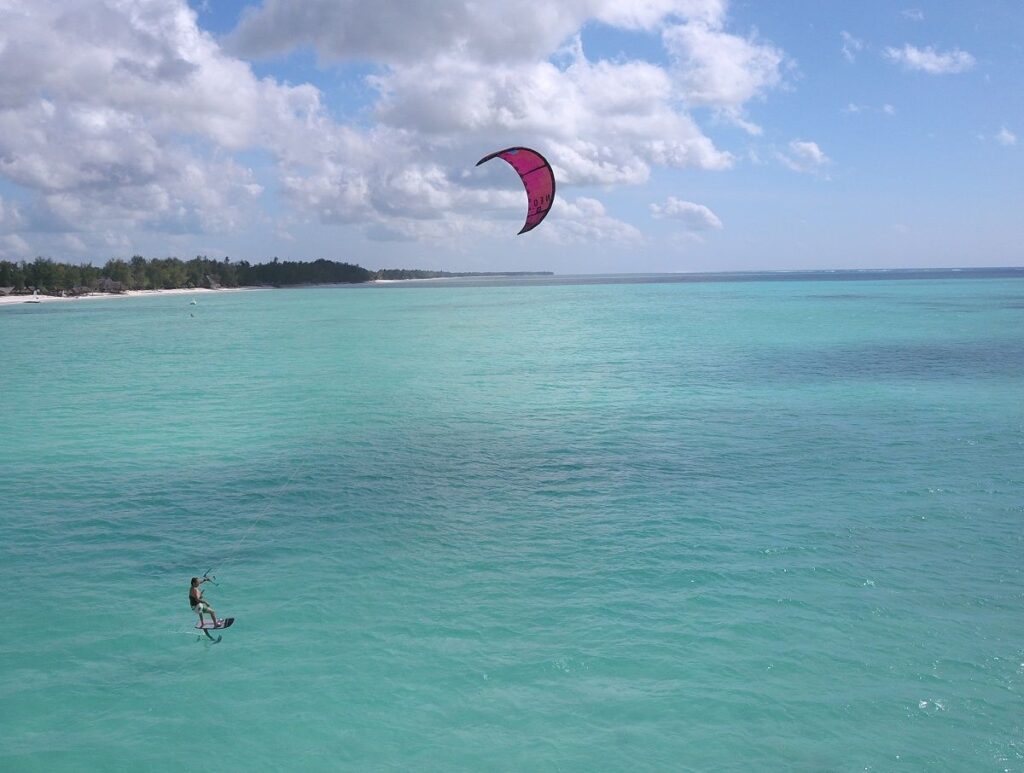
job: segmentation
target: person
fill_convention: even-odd
[[[203,593],[200,587],[203,583],[210,581],[210,578],[206,577],[201,579],[197,577],[191,577],[191,587],[189,593],[189,602],[191,607],[199,616],[200,625],[203,623],[203,613],[209,613],[212,623],[216,624],[217,620],[215,611],[203,598]]]

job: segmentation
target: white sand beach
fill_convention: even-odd
[[[69,302],[99,299],[120,299],[138,297],[149,297],[173,295],[188,295],[199,296],[205,294],[280,289],[268,286],[246,286],[242,287],[211,289],[207,288],[146,290],[133,290],[120,293],[111,293],[93,292],[77,296],[60,296],[38,295],[38,303]],[[437,281],[447,277],[430,277],[424,278],[394,280],[388,279],[376,279],[361,284],[372,285],[381,284]],[[21,303],[34,302],[31,294],[0,296],[0,306]],[[351,286],[352,283],[314,283],[289,285],[289,289],[304,288]]]
[[[197,296],[213,293],[221,293],[270,289],[265,287],[240,287],[238,288],[225,288],[214,290],[208,288],[147,290],[134,290],[121,293],[103,293],[97,292],[76,296],[69,296],[65,297],[44,295],[37,296],[39,303],[70,302],[99,299],[119,299],[137,297],[148,297],[174,295],[186,295]],[[32,295],[8,295],[0,297],[0,305],[24,303],[34,300]]]

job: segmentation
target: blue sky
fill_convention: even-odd
[[[561,273],[1008,265],[1024,265],[1022,202],[1024,19],[1018,2],[813,2],[761,3],[718,0],[567,0],[542,6],[523,0],[360,2],[356,0],[24,0],[0,5],[0,258],[94,261],[129,255],[349,260],[370,267],[416,267],[455,270],[553,270]],[[511,170],[498,162],[476,169],[477,158],[513,143],[537,148],[550,159],[559,180],[556,206],[537,230],[516,237],[525,214],[525,194]]]

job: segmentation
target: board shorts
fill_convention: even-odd
[[[192,608],[194,612],[201,616],[204,613],[210,612],[210,606],[204,602],[200,602],[193,606]]]

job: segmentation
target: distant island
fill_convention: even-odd
[[[75,265],[40,257],[31,262],[0,261],[0,295],[37,293],[64,297],[101,293],[122,293],[130,291],[206,288],[212,289],[265,286],[279,287],[315,284],[362,283],[378,280],[398,280],[455,277],[552,275],[553,272],[454,272],[411,269],[386,269],[372,271],[355,264],[324,259],[309,261],[281,261],[276,258],[267,263],[251,263],[245,260],[234,262],[228,257],[218,261],[201,255],[186,261],[176,258],[150,259],[137,255],[128,260],[111,259],[101,267],[86,263]]]
[[[555,272],[545,271],[516,271],[494,272],[455,272],[409,269],[382,269],[372,273],[375,280],[398,280],[466,277],[499,277],[522,276],[553,276]]]

